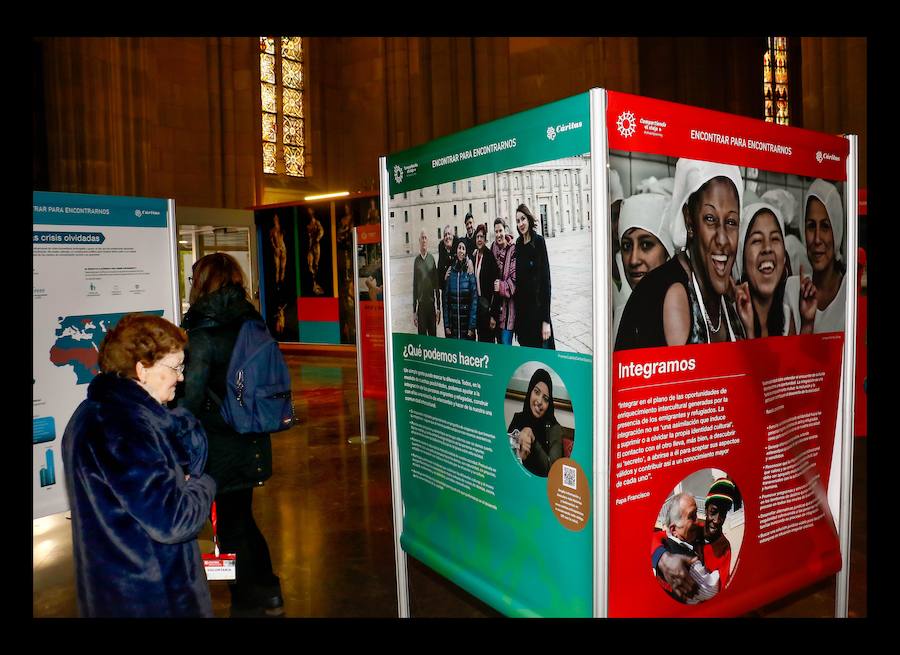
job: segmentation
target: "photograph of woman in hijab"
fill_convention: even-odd
[[[624,281],[631,290],[651,271],[662,265],[674,255],[674,248],[666,222],[666,214],[669,202],[669,197],[656,193],[641,193],[630,197],[623,202],[618,223],[616,239],[620,245]],[[616,335],[624,308],[624,304],[615,308],[613,328]]]
[[[846,300],[846,273],[843,257],[844,212],[841,197],[835,185],[817,178],[811,184],[804,198],[804,216],[801,234],[812,269],[812,282],[815,286],[817,309],[814,320],[813,333],[844,331],[844,311]],[[800,300],[801,283],[799,279],[789,280],[785,291],[795,323],[799,324],[802,319]]]
[[[563,432],[554,412],[553,384],[550,374],[546,369],[539,368],[533,373],[527,388],[521,411],[514,414],[507,430],[514,453],[530,473],[546,478],[553,463],[563,455]]]
[[[514,300],[516,321],[515,330],[519,345],[538,348],[555,349],[550,313],[551,297],[551,282],[549,261],[545,239],[539,233],[537,219],[525,204],[520,204],[517,208],[515,216],[517,230],[519,234],[515,244],[517,287]]]
[[[812,332],[816,303],[816,289],[809,277],[804,277],[800,290],[801,323],[799,330],[792,317],[785,296],[789,262],[785,244],[785,224],[780,211],[772,205],[760,202],[751,204],[743,209],[737,259],[735,263],[735,275],[741,282],[734,287],[736,304],[747,338],[789,335]]]
[[[744,338],[744,330],[731,298],[733,291],[732,269],[737,251],[743,183],[738,167],[681,158],[676,163],[673,199],[669,211],[669,226],[677,255],[645,276],[632,293],[623,313],[615,344],[616,350],[690,344],[734,341]]]

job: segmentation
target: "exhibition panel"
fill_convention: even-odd
[[[158,315],[176,323],[179,319],[175,235],[174,201],[163,199],[43,192],[34,191],[33,204],[33,517],[37,518],[66,510],[65,472],[62,468],[60,441],[74,409],[85,397],[88,384],[98,372],[98,349],[107,331],[124,315],[133,311]]]
[[[662,155],[660,177],[671,183],[642,184],[622,166],[623,188],[647,188],[624,199],[618,219],[625,279],[632,288],[628,299],[615,309],[617,330],[613,360],[610,525],[609,611],[611,616],[718,616],[743,614],[841,569],[840,545],[827,491],[841,481],[840,387],[849,294],[845,276],[848,248],[842,236],[856,229],[847,187],[850,142],[843,138],[609,91],[606,124],[611,154],[623,162],[635,153]],[[806,256],[792,260],[792,239]],[[681,582],[688,571],[694,584]]]
[[[401,542],[406,551],[505,614],[513,616],[592,616],[593,607],[592,487],[593,483],[593,346],[590,119],[589,94],[583,94],[390,156],[386,161],[390,176],[388,211],[411,204],[412,226],[395,209],[393,222],[384,224],[384,251],[390,255],[385,274],[390,394],[404,511]],[[406,243],[419,243],[419,254],[410,259],[401,248]],[[428,249],[428,239],[439,235],[437,259]]]
[[[357,287],[353,274],[352,232],[356,226],[380,224],[380,215],[377,206],[377,194],[362,192],[329,201],[323,200],[253,207],[257,232],[260,279],[260,308],[271,333],[279,341],[312,344],[355,344],[355,295]]]
[[[856,140],[596,88],[584,94],[501,119],[382,158],[383,229],[386,348],[401,616],[404,610],[406,552],[508,616],[736,616],[842,570],[842,546],[849,535],[853,400],[854,350],[843,335],[855,330]]]

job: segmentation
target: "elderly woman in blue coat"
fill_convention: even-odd
[[[78,604],[81,615],[88,617],[212,617],[211,599],[196,537],[208,518],[216,486],[211,477],[203,473],[207,452],[206,435],[197,419],[186,410],[166,408],[182,375],[186,333],[161,317],[129,313],[108,332],[99,349],[99,373],[88,386],[87,397],[74,412],[62,439],[67,491],[71,509]]]

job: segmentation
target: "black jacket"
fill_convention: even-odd
[[[272,475],[272,455],[270,435],[266,433],[254,434],[239,434],[226,423],[220,414],[218,406],[209,396],[206,390],[210,389],[221,399],[225,393],[225,378],[237,335],[244,321],[251,318],[261,319],[254,307],[246,298],[243,288],[236,285],[228,285],[203,297],[190,307],[182,323],[190,338],[187,346],[184,391],[177,405],[187,408],[199,418],[208,435],[209,449],[206,471],[216,480],[219,494],[260,485]]]

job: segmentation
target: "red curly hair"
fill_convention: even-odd
[[[164,318],[147,314],[133,313],[124,316],[108,331],[99,348],[98,362],[100,370],[106,373],[113,373],[123,377],[136,378],[136,365],[139,361],[148,368],[170,353],[183,350],[188,340],[187,333]]]

